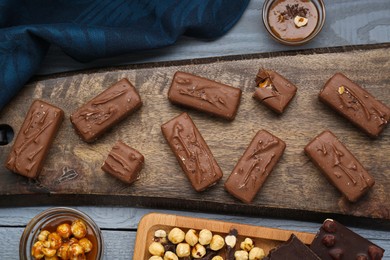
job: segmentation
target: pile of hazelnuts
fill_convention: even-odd
[[[223,237],[218,234],[213,234],[209,229],[203,229],[198,232],[196,229],[190,229],[186,232],[177,227],[175,227],[168,231],[161,229],[155,231],[152,243],[149,245],[148,250],[151,256],[150,256],[149,260],[187,260],[195,259],[214,260],[221,260],[225,259],[230,260],[260,260],[264,258],[265,254],[263,249],[254,246],[253,240],[249,238],[245,238],[240,244],[240,249],[236,251],[237,235],[237,230],[231,230],[227,236]],[[222,253],[225,257],[221,257]]]
[[[52,232],[44,229],[38,234],[37,240],[32,247],[31,254],[35,259],[61,259],[65,260],[70,259],[76,259],[81,260],[86,259],[86,254],[92,250],[93,246],[92,242],[86,237],[88,231],[86,223],[80,219],[76,219],[71,224],[63,223],[57,226],[56,231]]]

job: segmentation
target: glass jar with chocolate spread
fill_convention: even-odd
[[[325,9],[322,0],[266,0],[263,9],[263,21],[268,32],[277,40],[282,43],[289,45],[298,45],[306,43],[317,35],[321,30],[323,26],[325,18]]]

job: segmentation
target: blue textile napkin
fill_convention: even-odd
[[[99,58],[115,56],[116,55],[172,45],[182,35],[207,39],[211,39],[219,37],[228,31],[239,19],[250,0],[99,0],[0,0],[0,111],[23,86],[38,69],[50,45],[54,44],[58,46],[66,53],[75,59],[84,62]]]

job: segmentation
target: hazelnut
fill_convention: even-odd
[[[232,235],[229,235],[225,237],[225,241],[226,245],[232,248],[234,248],[236,244],[237,239],[236,236]]]
[[[83,249],[79,244],[75,243],[76,244],[72,244],[69,248],[68,250],[70,257],[70,258],[80,256],[84,254],[84,250]]]
[[[179,228],[174,228],[169,232],[168,237],[169,241],[170,241],[175,244],[181,243],[184,239],[185,237],[185,233]]]
[[[60,248],[60,247],[62,244],[62,238],[55,232],[48,234],[48,240],[50,243],[50,248],[52,249],[56,249]]]
[[[254,246],[252,239],[248,238],[244,238],[246,239],[242,242],[241,241],[240,247],[241,249],[246,251],[249,252]]]
[[[153,256],[148,259],[150,260],[163,260],[163,258],[159,256]]]
[[[163,244],[167,242],[167,235],[165,230],[159,229],[161,230],[156,230],[154,234],[154,241],[159,242]]]
[[[78,219],[73,222],[71,226],[71,231],[74,236],[79,239],[85,237],[87,233],[87,227],[85,223],[82,220]]]
[[[334,233],[338,230],[337,229],[336,225],[332,219],[326,219],[323,224],[322,227],[326,232],[330,233]]]
[[[162,259],[167,260],[178,260],[178,256],[174,253],[172,251],[168,251],[164,254],[164,258]]]
[[[159,256],[153,256],[148,259],[150,260],[163,260],[163,258]]]
[[[46,241],[48,237],[48,235],[51,233],[47,230],[43,230],[39,233],[38,238],[38,240],[41,241]]]
[[[42,242],[40,241],[36,241],[38,242],[35,242],[32,248],[31,253],[34,258],[38,259],[42,259],[44,256],[44,255],[42,251],[43,247],[44,249]]]
[[[45,258],[47,257],[51,257],[55,256],[57,250],[56,249],[46,248],[42,248],[42,251],[45,256]]]
[[[295,16],[294,20],[294,24],[299,28],[307,25],[308,21],[308,19],[304,17],[302,17],[298,15],[296,16]]]
[[[93,246],[92,242],[88,239],[87,238],[83,238],[79,240],[79,244],[81,245],[84,250],[85,253],[87,253],[91,251],[93,247]]]
[[[249,255],[249,260],[262,260],[265,256],[264,250],[262,248],[256,247],[254,247],[250,250]]]
[[[210,244],[212,237],[212,233],[211,231],[206,229],[202,229],[199,233],[199,244],[203,245],[207,245]]]
[[[327,247],[331,247],[334,246],[335,242],[335,236],[330,234],[327,234],[323,236],[322,240],[321,240],[323,244]]]
[[[163,256],[165,251],[165,250],[162,244],[158,242],[152,242],[148,249],[150,254],[156,256]]]
[[[206,250],[204,246],[198,243],[198,244],[195,245],[192,249],[191,253],[192,257],[198,259],[198,258],[202,258],[206,253]]]
[[[248,260],[249,256],[248,252],[243,250],[239,250],[234,253],[235,260]]]
[[[222,257],[217,255],[218,256],[214,256],[211,260],[223,260],[223,258]]]
[[[225,243],[223,238],[219,235],[214,235],[211,240],[210,245],[210,249],[214,251],[218,251],[219,250],[223,247],[224,247]]]
[[[70,258],[69,251],[70,245],[67,243],[63,243],[59,249],[57,251],[57,256],[62,259],[68,259]]]
[[[179,243],[176,248],[176,253],[178,257],[185,257],[190,256],[191,252],[191,248],[189,244],[185,243]]]
[[[198,237],[197,232],[193,229],[189,229],[186,234],[185,237],[185,241],[191,246],[193,246],[198,243]]]
[[[334,248],[330,250],[329,251],[329,255],[333,258],[331,259],[337,260],[341,260],[343,258],[344,252],[341,248]]]
[[[69,224],[65,223],[63,224],[62,224],[58,226],[56,232],[61,236],[59,237],[65,238],[65,239],[70,237],[71,235],[71,226]]]
[[[368,253],[372,260],[373,259],[381,259],[383,256],[383,250],[378,247],[374,245],[370,245],[368,248]]]

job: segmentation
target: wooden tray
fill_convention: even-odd
[[[151,213],[142,218],[138,226],[134,250],[133,259],[149,259],[150,255],[148,248],[153,240],[154,233],[156,230],[163,229],[168,233],[172,228],[177,227],[181,229],[185,232],[190,228],[197,230],[198,232],[203,229],[208,229],[214,234],[218,234],[224,237],[228,235],[230,229],[234,228],[237,229],[238,233],[236,248],[239,251],[239,243],[242,242],[247,236],[253,240],[255,246],[262,248],[267,255],[270,250],[288,240],[291,234],[295,234],[303,243],[310,245],[314,238],[315,234],[286,230],[256,226],[247,225],[236,223],[197,218],[185,217],[174,215]],[[224,250],[221,250],[221,254],[224,254]]]
[[[6,206],[51,205],[114,205],[134,206],[275,217],[322,221],[327,217],[345,219],[350,225],[353,220],[390,227],[390,201],[387,194],[390,189],[390,131],[389,126],[376,141],[371,139],[319,102],[317,96],[324,83],[335,73],[341,71],[386,104],[390,106],[390,44],[274,53],[243,56],[149,64],[126,67],[62,74],[38,79],[28,84],[0,113],[0,124],[9,124],[17,133],[33,99],[43,99],[64,109],[66,117],[53,144],[38,180],[30,180],[9,172],[1,163],[0,170],[0,205]],[[327,128],[333,131],[376,179],[376,184],[366,197],[354,204],[348,203],[314,166],[304,154],[303,148],[311,139]],[[191,187],[161,133],[160,125],[184,111],[188,112],[211,149],[224,174],[223,178],[218,184],[203,192],[197,194]],[[128,78],[138,89],[144,104],[141,109],[117,125],[100,139],[92,144],[85,143],[76,135],[68,117],[75,109],[123,77]],[[265,129],[287,142],[286,151],[252,204],[244,204],[231,196],[222,188],[224,183],[256,132],[261,129]],[[236,119],[230,123],[204,114],[172,105],[167,99],[167,92],[174,73],[179,70],[189,72],[240,88],[244,91]],[[282,116],[277,115],[252,98],[255,86],[254,77],[260,67],[276,70],[297,85],[298,93]],[[145,155],[145,166],[137,182],[129,186],[104,173],[100,168],[112,146],[119,138]],[[13,143],[0,147],[0,161],[4,163]]]

